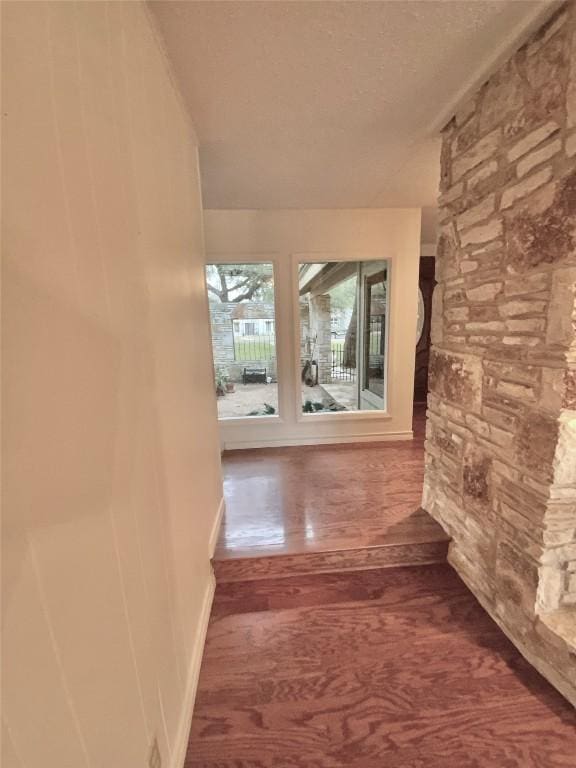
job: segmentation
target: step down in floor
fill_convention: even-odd
[[[212,618],[240,614],[324,606],[353,602],[357,603],[376,600],[384,606],[397,602],[399,593],[404,593],[407,600],[414,599],[413,589],[414,583],[426,585],[427,590],[433,590],[439,579],[454,581],[453,571],[447,563],[406,567],[400,566],[352,571],[306,574],[288,577],[268,578],[259,580],[222,582],[217,585],[212,611]]]
[[[386,544],[376,546],[326,551],[314,551],[291,554],[270,554],[220,559],[214,558],[213,565],[217,583],[260,580],[270,578],[278,578],[317,573],[327,573],[366,570],[378,568],[432,564],[446,562],[449,541],[446,537],[433,541]]]

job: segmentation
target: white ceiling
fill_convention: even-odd
[[[481,82],[504,55],[508,55],[551,8],[550,3],[521,0],[419,0],[362,2],[282,1],[189,2],[164,0],[149,2],[164,39],[170,62],[199,137],[205,208],[332,208],[398,206],[435,206],[438,180],[439,152],[438,131],[467,92]],[[433,238],[433,210],[428,210],[426,240]]]

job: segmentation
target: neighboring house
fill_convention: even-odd
[[[267,319],[255,319],[249,320],[245,319],[239,320],[233,320],[233,328],[234,336],[239,336],[243,337],[250,336],[271,335],[274,334],[275,327],[273,319],[265,318]]]

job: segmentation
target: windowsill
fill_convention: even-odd
[[[238,416],[218,417],[218,423],[222,425],[232,425],[236,426],[240,425],[259,424],[265,424],[269,423],[276,424],[283,424],[284,421],[279,414],[272,415],[248,416]]]
[[[297,422],[307,422],[330,421],[341,420],[345,421],[360,420],[392,420],[392,415],[386,411],[370,410],[363,411],[336,411],[332,412],[320,411],[316,413],[300,413],[297,417]]]

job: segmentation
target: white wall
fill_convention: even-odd
[[[209,563],[210,538],[221,497],[219,449],[203,272],[202,218],[195,139],[170,79],[143,3],[3,2],[3,347],[4,351],[3,514],[3,761],[4,768],[144,768],[153,738],[157,738],[164,768],[181,765],[212,585]]]
[[[221,421],[221,437],[223,446],[228,448],[258,446],[411,438],[419,256],[420,252],[420,209],[356,209],[352,210],[293,210],[273,211],[237,210],[205,210],[206,262],[222,260],[243,262],[253,260],[273,261],[275,268],[278,366],[280,385],[280,417]],[[361,259],[376,257],[391,260],[390,330],[387,413],[325,414],[306,416],[301,413],[299,374],[297,360],[299,347],[296,311],[296,270],[300,256],[321,260],[350,257]]]

